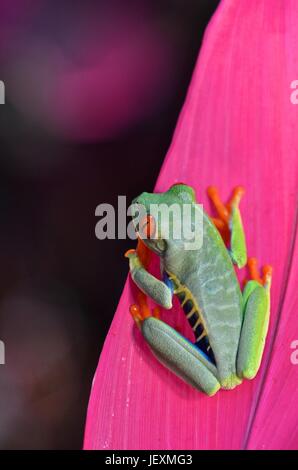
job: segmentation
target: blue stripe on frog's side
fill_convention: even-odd
[[[165,270],[163,273],[163,282],[168,286],[171,291],[171,292],[173,296],[174,290],[174,284],[172,280],[171,280]]]

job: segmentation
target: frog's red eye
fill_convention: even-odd
[[[141,220],[140,225],[140,234],[142,238],[146,238],[148,239],[153,238],[156,232],[156,223],[154,217],[150,215],[147,215]]]

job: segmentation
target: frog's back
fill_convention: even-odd
[[[219,233],[207,215],[204,213],[203,240],[202,249],[185,251],[185,262],[180,265],[176,274],[180,286],[185,286],[189,295],[193,297],[192,304],[197,308],[192,308],[193,315],[187,315],[191,324],[197,327],[199,332],[195,331],[198,347],[207,342],[207,349],[212,348],[210,352],[215,361],[222,384],[228,388],[232,387],[237,380],[235,368],[237,351],[242,321],[242,296],[231,259]],[[183,302],[183,296],[179,298]]]

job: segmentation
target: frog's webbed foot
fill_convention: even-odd
[[[155,306],[152,310],[148,305],[146,296],[143,292],[139,291],[138,296],[138,304],[133,304],[131,305],[129,310],[134,320],[139,328],[141,328],[141,325],[144,320],[152,316],[159,319],[160,315],[160,311],[159,307]]]
[[[272,272],[272,267],[269,265],[264,266],[262,270],[262,276],[259,272],[256,258],[250,258],[248,261],[248,268],[250,276],[250,280],[246,280],[245,288],[243,294],[243,322],[239,344],[237,360],[237,377],[250,379],[254,378],[258,371],[261,361],[268,329],[270,312],[270,291]]]
[[[245,236],[239,206],[240,200],[244,193],[244,189],[240,186],[234,188],[231,197],[227,203],[225,204],[221,201],[217,187],[210,186],[207,190],[208,195],[212,202],[219,216],[211,219],[219,231],[226,245],[230,244],[230,253],[233,261],[240,269],[247,263],[247,254]]]
[[[247,264],[248,269],[249,273],[249,278],[245,278],[244,282],[245,286],[250,280],[253,280],[266,287],[267,286],[271,283],[272,271],[272,266],[270,265],[264,265],[262,268],[262,276],[260,273],[258,267],[258,262],[257,258],[253,257],[252,257],[248,259]]]

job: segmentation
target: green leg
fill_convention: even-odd
[[[263,286],[255,280],[252,280],[247,283],[243,293],[244,311],[244,316],[238,350],[237,363],[237,377],[251,379],[255,377],[259,369],[265,344],[269,321],[270,309],[270,280]]]
[[[170,288],[163,282],[159,280],[152,275],[145,269],[140,260],[138,256],[136,251],[127,255],[129,259],[130,271],[132,278],[141,291],[161,306],[166,309],[172,308],[172,292]]]
[[[216,209],[218,214],[218,218],[213,218],[213,221],[222,235],[225,242],[226,243],[230,242],[230,253],[232,261],[240,268],[244,267],[247,262],[247,253],[245,235],[241,215],[239,208],[239,204],[244,191],[242,187],[237,187],[233,190],[232,195],[227,204],[225,204],[221,201],[217,187],[212,186],[207,189],[208,194]]]
[[[214,395],[220,389],[220,384],[216,377],[216,368],[191,342],[186,339],[167,324],[153,317],[149,317],[144,320],[141,325],[141,330],[144,337],[150,346],[158,360],[189,384],[210,396]]]
[[[239,208],[236,203],[232,208],[229,222],[229,226],[231,233],[231,237],[230,250],[232,261],[240,268],[244,267],[247,262],[247,253],[245,235],[242,222],[241,214]]]

